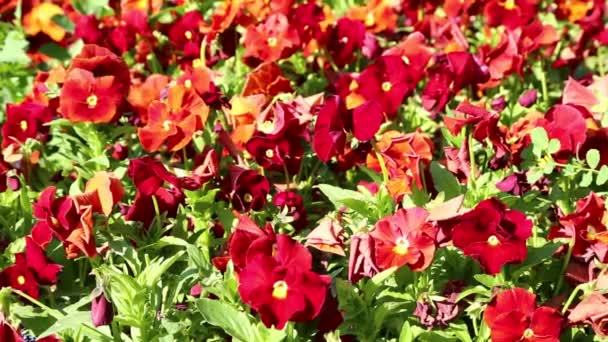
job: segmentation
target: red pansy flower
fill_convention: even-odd
[[[24,342],[23,338],[20,336],[19,332],[8,323],[5,318],[3,313],[0,313],[0,341],[7,342]]]
[[[24,143],[29,138],[41,140],[47,134],[49,129],[44,124],[52,120],[53,117],[48,107],[46,106],[31,102],[26,102],[19,105],[7,104],[6,111],[6,120],[2,126],[2,147],[4,148],[14,143],[20,144]]]
[[[266,206],[267,201],[266,197],[270,190],[270,184],[267,178],[253,170],[247,169],[237,166],[232,166],[230,173],[229,193],[230,195],[233,208],[239,211],[246,211],[251,210],[258,211],[262,209]]]
[[[504,203],[495,198],[491,198],[481,202],[472,210],[460,216],[453,228],[452,235],[453,244],[462,250],[465,255],[470,256],[477,260],[487,274],[497,274],[503,265],[509,263],[520,263],[524,261],[527,253],[526,244],[526,239],[531,235],[532,223],[524,214],[516,210],[507,209]]]
[[[330,31],[327,49],[332,59],[336,66],[341,68],[355,60],[357,50],[361,49],[363,45],[365,37],[365,26],[362,22],[343,17],[338,20],[335,25]]]
[[[0,287],[9,287],[23,292],[35,299],[39,299],[39,285],[33,271],[26,264],[25,258],[21,253],[15,264],[4,269],[0,274]]]
[[[350,239],[350,250],[348,272],[348,278],[350,282],[355,283],[364,277],[372,277],[380,271],[374,260],[374,239],[368,234],[355,234]]]
[[[375,252],[375,262],[380,270],[385,270],[391,267],[400,267],[407,264],[414,271],[420,271],[427,268],[432,262],[436,246],[435,241],[436,229],[432,224],[427,221],[429,215],[427,211],[421,208],[400,209],[393,215],[384,218],[377,222],[374,228],[369,234],[373,240]]]
[[[282,14],[276,13],[268,16],[264,22],[256,26],[252,25],[248,27],[245,36],[245,51],[244,60],[248,65],[255,66],[263,62],[273,62],[290,56],[300,44],[298,33],[295,28],[290,25],[288,19]]]
[[[263,323],[268,327],[274,326],[278,329],[282,329],[287,321],[305,322],[314,319],[319,313],[325,300],[327,289],[331,281],[330,277],[311,272],[312,258],[306,248],[286,235],[277,235],[276,255],[257,255],[253,260],[249,261],[245,267],[239,274],[239,290],[242,300],[258,312]]]
[[[313,137],[313,149],[320,160],[326,162],[336,155],[343,153],[346,142],[346,136],[345,127],[350,126],[345,108],[343,103],[338,96],[331,96],[325,100],[325,103],[319,111],[315,127],[315,133]]]
[[[556,310],[547,306],[537,307],[535,300],[535,295],[522,288],[513,288],[498,293],[488,305],[484,313],[484,320],[491,330],[492,342],[514,342],[518,341],[551,342],[558,342],[564,321],[560,313]]]
[[[552,228],[549,234],[549,239],[562,238],[574,239],[572,255],[588,259],[595,257],[602,263],[608,262],[608,229],[606,225],[608,218],[606,212],[604,199],[592,192],[586,197],[578,200],[576,206],[576,210],[571,214],[559,217],[559,225]]]
[[[488,26],[494,27],[495,26],[503,25],[509,29],[514,29],[526,24],[536,16],[536,9],[538,0],[489,0],[484,7],[484,18],[486,18]]]
[[[289,223],[297,230],[300,230],[305,228],[308,222],[307,216],[302,197],[297,193],[293,191],[281,191],[274,196],[272,203],[288,216],[292,217],[293,221]]]
[[[17,262],[19,264],[22,260],[33,273],[38,283],[42,285],[52,285],[57,283],[57,274],[62,270],[63,266],[59,264],[55,264],[45,255],[43,248],[28,235],[26,238],[26,244],[25,253],[16,254]]]
[[[582,106],[571,104],[557,104],[550,108],[543,120],[539,120],[537,124],[545,128],[550,139],[554,138],[560,140],[560,149],[556,154],[556,158],[563,160],[567,159],[571,155],[577,153],[585,141],[587,128],[586,119],[591,117],[590,112]]]
[[[201,13],[197,10],[192,10],[187,12],[176,22],[172,24],[168,34],[171,44],[175,47],[175,51],[183,53],[183,58],[188,59],[198,58],[200,55],[200,47],[204,36],[201,32],[201,27],[204,21]]]
[[[79,54],[73,58],[68,73],[74,69],[83,69],[92,73],[95,78],[107,76],[113,76],[119,92],[123,96],[127,94],[131,83],[131,79],[129,67],[126,64],[120,57],[103,47],[92,44],[88,44],[84,46]]]
[[[259,254],[272,254],[274,246],[276,245],[276,237],[271,225],[267,224],[262,230],[251,218],[245,215],[238,215],[238,221],[236,226],[228,241],[228,248],[231,259],[236,269],[239,273],[251,259]]]

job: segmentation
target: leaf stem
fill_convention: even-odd
[[[563,280],[569,263],[572,255],[574,244],[574,239],[572,239],[569,244],[568,246],[568,250],[565,257],[560,273],[560,276],[554,292],[554,296],[557,296],[560,292],[563,284]]]

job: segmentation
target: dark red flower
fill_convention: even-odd
[[[426,269],[432,262],[436,246],[435,245],[436,228],[427,220],[429,214],[424,209],[415,207],[408,209],[401,209],[393,215],[384,218],[378,221],[373,229],[369,234],[373,240],[375,263],[380,270],[385,270],[392,267],[400,267],[407,264],[414,271],[420,271]]]
[[[315,127],[315,133],[313,137],[313,149],[321,161],[327,162],[333,157],[344,152],[344,148],[346,143],[346,136],[345,127],[350,126],[350,121],[344,122],[347,117],[346,110],[343,103],[338,96],[331,96],[325,100],[325,103],[319,112]]]
[[[564,160],[573,154],[577,153],[582,146],[586,139],[586,133],[587,127],[585,119],[592,116],[588,110],[581,106],[570,104],[557,104],[550,108],[546,114],[544,119],[539,121],[538,125],[543,126],[546,130],[550,139],[554,138],[560,140],[560,149],[556,154],[556,158]]]
[[[331,28],[327,49],[335,65],[341,68],[355,60],[356,52],[362,48],[365,37],[365,26],[362,22],[350,19],[346,17],[342,17],[337,21],[335,26]]]
[[[23,292],[35,299],[38,299],[39,295],[39,284],[33,272],[26,264],[25,258],[21,253],[15,264],[4,269],[0,274],[0,287],[9,287]]]
[[[150,196],[154,194],[166,182],[175,187],[179,187],[179,178],[167,171],[161,161],[156,160],[149,156],[144,156],[140,158],[130,160],[130,161],[127,173],[133,182],[138,191],[145,195]]]
[[[6,111],[6,120],[2,126],[2,147],[4,148],[14,143],[20,144],[24,143],[29,138],[42,140],[49,130],[44,124],[52,120],[53,117],[48,107],[36,103],[26,102],[18,105],[7,104]]]
[[[522,106],[528,108],[530,107],[537,101],[538,93],[536,89],[530,89],[521,94],[519,98],[518,99],[518,103]]]
[[[39,284],[44,285],[52,285],[57,283],[57,274],[62,270],[63,266],[59,264],[52,263],[45,254],[44,251],[31,237],[27,236],[26,239],[26,243],[25,256],[21,254],[20,258],[24,257],[26,265],[33,273]]]
[[[308,220],[302,197],[297,193],[293,191],[283,191],[276,194],[273,199],[273,205],[277,206],[284,214],[293,218],[291,224],[296,230],[300,230],[305,228],[308,222]]]
[[[112,303],[108,301],[108,300],[103,292],[91,300],[91,320],[94,326],[97,327],[106,325],[110,325],[114,317],[114,311]]]
[[[234,165],[231,169],[230,180],[230,187],[229,192],[233,208],[239,211],[246,211],[251,210],[258,211],[262,209],[266,206],[267,201],[266,197],[270,190],[270,184],[267,178],[253,170],[242,168]]]
[[[129,67],[126,64],[120,57],[103,47],[92,44],[88,44],[84,46],[79,54],[73,58],[68,73],[72,70],[77,69],[83,69],[92,73],[95,78],[101,78],[107,76],[113,76],[119,93],[126,97],[128,93],[131,82]]]
[[[503,265],[509,263],[520,263],[524,261],[527,253],[526,244],[526,239],[531,235],[532,223],[524,214],[516,210],[509,210],[499,199],[491,198],[481,202],[472,210],[462,215],[457,219],[457,223],[453,228],[452,236],[453,244],[463,251],[465,255],[470,256],[477,260],[487,274],[497,274]]]
[[[496,27],[495,26],[503,25],[509,29],[514,29],[529,23],[536,15],[538,0],[489,0],[484,7],[484,17],[487,21],[488,26]]]
[[[175,48],[175,50],[183,54],[183,58],[188,59],[198,58],[200,55],[200,49],[204,36],[200,30],[204,22],[201,13],[197,10],[192,10],[187,12],[176,22],[170,28],[168,35],[171,43]]]
[[[523,341],[546,342],[558,342],[563,327],[564,319],[558,311],[552,308],[544,306],[540,307],[536,307],[535,295],[522,288],[513,288],[498,293],[488,305],[484,313],[484,320],[491,330],[492,342],[510,342]]]
[[[243,301],[249,305],[259,313],[263,323],[268,327],[274,326],[278,329],[282,329],[287,321],[305,322],[314,319],[320,312],[326,297],[326,291],[331,281],[330,277],[317,274],[311,271],[312,263],[312,257],[305,247],[285,235],[277,235],[277,242],[276,255],[257,255],[253,260],[249,261],[245,267],[239,274],[239,292]]]
[[[5,319],[3,313],[0,313],[0,341],[7,342],[24,342],[23,338],[20,336],[19,332],[8,323]]]

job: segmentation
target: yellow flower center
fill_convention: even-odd
[[[528,339],[533,337],[535,335],[533,330],[529,328],[525,330],[522,336],[524,339]]]
[[[187,40],[188,38],[188,40],[192,39],[193,36],[192,32],[188,30],[188,32],[187,30],[184,34]]]
[[[269,37],[267,40],[268,46],[272,48],[273,47],[277,46],[278,40],[277,42],[277,38],[273,37]]]
[[[275,124],[273,121],[267,120],[260,124],[258,124],[258,130],[264,133],[269,134],[275,129]]]
[[[507,10],[511,11],[512,10],[516,7],[515,0],[506,0],[503,5],[503,7]]]
[[[93,94],[89,96],[88,96],[86,100],[86,102],[89,108],[93,108],[97,106],[98,100],[97,96]]]
[[[410,64],[410,60],[407,56],[403,55],[405,56],[401,56],[403,57],[401,58],[404,63],[404,64],[408,65]]]
[[[272,149],[267,149],[265,152],[265,156],[270,159],[274,157],[274,153]]]
[[[368,12],[367,16],[366,14],[365,25],[369,27],[369,26],[373,26],[375,23],[374,13],[372,12]]]
[[[288,286],[286,282],[281,280],[274,283],[273,286],[272,296],[276,299],[278,299],[282,300],[286,298],[288,293]]]
[[[27,121],[23,120],[20,123],[20,127],[22,131],[26,131],[28,129],[28,125]]]
[[[402,238],[398,238],[395,245],[392,249],[394,253],[402,256],[408,253],[409,243],[408,239]]]
[[[349,86],[349,90],[352,91],[356,90],[358,87],[358,82],[356,80],[352,80]]]
[[[253,197],[250,193],[246,193],[243,197],[243,200],[247,203],[251,203],[253,199]]]
[[[498,238],[494,235],[491,235],[487,240],[488,244],[493,247],[494,247],[500,244],[500,242]]]
[[[162,125],[164,130],[167,131],[169,131],[171,128],[173,124],[172,121],[168,120],[165,120]]]
[[[51,217],[51,222],[53,226],[58,226],[59,224],[59,222],[57,218],[53,217]]]
[[[392,84],[390,82],[386,81],[387,82],[383,82],[381,86],[382,90],[386,92],[390,91],[392,87]]]
[[[188,79],[184,81],[184,86],[187,88],[191,88],[192,86],[192,81],[189,79]]]
[[[198,68],[202,66],[203,64],[202,60],[198,58],[192,61],[192,65],[194,68]]]
[[[23,275],[19,275],[17,278],[17,283],[20,285],[24,285],[26,281],[25,277]]]

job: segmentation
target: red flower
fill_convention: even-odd
[[[586,139],[587,124],[585,120],[591,116],[588,110],[581,106],[572,104],[560,104],[552,106],[546,114],[544,119],[540,120],[538,124],[545,128],[550,139],[554,138],[560,140],[560,149],[556,154],[556,158],[561,159],[566,159],[571,155],[577,153],[582,146]]]
[[[550,341],[558,342],[563,325],[563,319],[561,315],[557,310],[545,306],[537,307],[535,301],[535,295],[521,288],[514,288],[509,290],[505,290],[497,294],[488,305],[484,313],[484,320],[491,330],[492,342],[514,342],[519,341],[552,342]]]
[[[124,190],[120,181],[117,177],[110,173],[102,171],[98,171],[87,183],[85,187],[85,193],[75,196],[75,199],[80,207],[88,205],[92,207],[93,212],[97,213],[101,213],[107,216],[110,215],[115,204],[119,202],[124,197]]]
[[[28,235],[26,238],[26,245],[25,254],[17,254],[17,263],[18,263],[25,258],[25,263],[29,269],[33,272],[34,276],[39,284],[46,285],[52,285],[57,283],[57,274],[62,270],[63,266],[59,264],[52,263],[45,254],[43,249]]]
[[[74,68],[68,74],[62,89],[60,97],[60,109],[61,115],[73,122],[87,122],[102,123],[114,121],[119,114],[118,107],[122,100],[122,94],[114,76],[107,76],[95,77],[93,73],[84,69]]]
[[[8,323],[5,319],[4,315],[0,312],[0,341],[7,342],[24,342],[23,338],[20,336],[19,332]]]
[[[568,215],[559,217],[559,225],[552,228],[549,234],[549,239],[562,238],[567,238],[574,239],[574,243],[572,255],[589,259],[589,257],[595,257],[603,263],[608,262],[608,229],[606,225],[606,212],[604,199],[592,192],[586,197],[578,200],[576,206],[576,211]]]
[[[26,102],[19,105],[8,104],[6,108],[6,120],[2,126],[2,147],[4,148],[14,143],[20,144],[24,143],[29,138],[41,140],[47,134],[49,129],[44,124],[52,120],[52,115],[48,107],[36,103]]]
[[[526,244],[526,239],[531,235],[532,221],[526,218],[524,214],[516,210],[509,210],[499,199],[492,198],[481,202],[472,210],[457,218],[457,222],[453,229],[452,236],[453,244],[463,251],[465,255],[470,256],[478,261],[486,273],[493,274],[498,273],[503,265],[509,263],[519,263],[524,261],[527,253]]]
[[[179,178],[167,171],[161,161],[156,160],[149,156],[144,156],[140,158],[130,160],[130,161],[127,173],[133,182],[138,191],[147,196],[151,196],[161,188],[165,182],[170,184],[175,187],[179,187]]]
[[[269,255],[258,255],[248,263],[239,275],[239,290],[242,300],[258,312],[264,324],[268,327],[274,326],[278,329],[282,329],[287,321],[305,322],[314,319],[319,313],[325,300],[327,289],[331,281],[330,277],[317,274],[311,271],[312,257],[305,247],[285,235],[278,235],[276,252],[273,256]]]
[[[255,66],[263,62],[273,62],[283,58],[289,57],[300,45],[300,41],[298,33],[294,27],[290,26],[288,19],[282,14],[276,13],[268,16],[264,22],[256,26],[252,25],[248,27],[245,36],[245,51],[244,60],[248,65]]]
[[[93,44],[88,44],[83,47],[79,55],[74,57],[70,66],[68,73],[72,70],[77,69],[83,69],[90,72],[97,78],[108,76],[113,76],[119,93],[125,96],[128,94],[131,80],[129,68],[121,58],[107,49]]]
[[[267,224],[263,229],[259,228],[252,219],[244,215],[239,215],[237,224],[228,241],[228,248],[230,257],[238,273],[243,269],[249,261],[259,254],[264,254],[273,255],[273,247],[276,243],[276,237],[271,225]]]
[[[332,96],[326,99],[325,103],[319,112],[315,127],[315,133],[313,137],[313,149],[321,161],[327,162],[333,157],[344,152],[344,148],[346,143],[346,139],[345,126],[350,125],[350,122],[345,122],[346,116],[345,112],[346,110],[343,103],[338,96]]]
[[[229,191],[233,208],[239,211],[246,211],[251,210],[258,211],[264,208],[267,202],[266,197],[270,190],[270,184],[267,178],[253,170],[242,168],[234,165],[231,170],[230,181],[230,191]]]
[[[114,317],[114,310],[112,304],[106,297],[103,292],[91,300],[91,320],[94,326],[97,327],[106,325],[110,325]]]
[[[352,20],[346,17],[341,17],[336,23],[335,27],[331,28],[327,49],[334,63],[341,68],[355,60],[357,50],[362,48],[365,37],[365,25],[359,21]]]
[[[183,53],[183,58],[189,59],[193,59],[200,56],[200,47],[204,36],[201,32],[201,27],[204,22],[201,13],[195,9],[187,12],[176,22],[170,28],[168,35],[171,43],[175,48],[176,51]]]
[[[486,18],[488,26],[494,27],[496,26],[503,25],[509,29],[513,29],[525,25],[536,16],[537,6],[538,0],[489,0],[484,7],[484,17]]]
[[[39,285],[33,272],[26,264],[25,259],[21,253],[15,264],[4,269],[0,274],[0,287],[9,287],[23,292],[35,299],[39,299]]]
[[[363,70],[357,79],[357,86],[355,91],[369,101],[375,100],[381,105],[384,112],[390,117],[394,116],[397,112],[403,100],[414,88],[416,80],[409,80],[409,69],[405,61],[400,56],[380,56],[373,64]],[[356,117],[353,123],[356,131],[357,122]]]
[[[273,199],[273,205],[277,206],[286,215],[292,217],[293,221],[290,222],[293,227],[297,230],[301,230],[305,228],[308,223],[308,221],[302,197],[297,193],[293,191],[283,191],[276,194]]]
[[[432,262],[435,250],[435,241],[436,229],[431,223],[427,222],[428,212],[421,208],[412,208],[408,209],[401,209],[391,216],[386,217],[377,222],[374,228],[369,234],[373,240],[375,253],[375,262],[380,270],[385,270],[392,267],[400,267],[407,264],[414,271],[420,271],[427,268]]]

